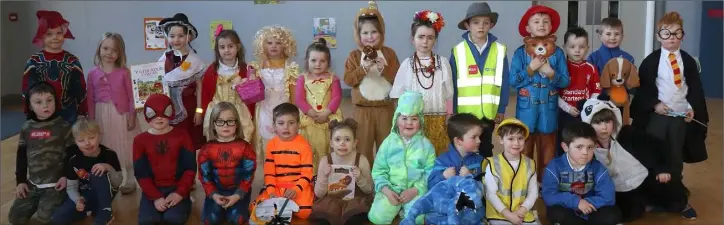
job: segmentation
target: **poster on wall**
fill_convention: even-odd
[[[134,65],[130,67],[134,100],[134,105],[136,109],[143,108],[144,103],[150,95],[156,93],[167,95],[169,95],[169,87],[163,82],[165,62],[155,62],[146,64]]]
[[[336,35],[336,22],[335,18],[314,18],[314,25],[313,29],[314,39],[322,38],[326,39],[327,44],[329,48],[336,48],[337,44]]]
[[[146,50],[165,50],[167,46],[165,35],[158,25],[162,18],[144,18],[144,25],[145,47]]]
[[[284,2],[285,1],[279,0],[254,0],[254,4],[283,4]]]
[[[221,25],[221,29],[224,30],[232,30],[232,21],[226,20],[212,20],[210,24],[210,31],[211,49],[213,50],[215,46],[215,35],[218,28],[219,30],[219,25]]]

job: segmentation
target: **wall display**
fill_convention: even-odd
[[[314,24],[313,29],[314,39],[322,38],[326,39],[326,42],[329,48],[336,48],[337,44],[336,35],[336,22],[335,18],[314,18]]]
[[[163,18],[144,18],[144,22],[145,50],[165,50],[167,46],[165,35],[158,25]]]
[[[225,30],[231,30],[233,29],[232,25],[232,21],[228,20],[214,20],[210,22],[210,27],[209,32],[210,30],[211,49],[213,50],[215,46],[215,42],[216,38],[215,38],[218,29]]]

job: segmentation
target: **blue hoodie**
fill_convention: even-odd
[[[593,52],[587,57],[587,61],[594,65],[600,73],[607,62],[611,59],[620,56],[630,61],[635,65],[635,62],[633,56],[626,52],[620,49],[620,47],[613,48],[609,48],[603,44],[602,44],[599,49]]]
[[[597,160],[592,160],[585,166],[583,170],[577,172],[572,169],[568,159],[568,154],[566,153],[550,161],[546,168],[542,182],[542,197],[546,206],[553,206],[557,205],[565,207],[578,212],[578,206],[580,199],[584,199],[598,209],[605,206],[613,206],[615,203],[615,192],[613,180],[609,175],[605,166]],[[580,213],[581,217],[586,218],[588,217]]]
[[[463,157],[462,157],[453,144],[449,144],[449,150],[437,157],[435,161],[434,166],[428,178],[428,189],[431,189],[438,183],[445,180],[443,173],[446,169],[450,167],[454,167],[456,171],[456,175],[459,175],[460,168],[464,165],[469,169],[473,177],[477,177],[479,175],[483,173],[485,168],[481,168],[481,164],[484,157],[476,153],[470,153]]]
[[[497,37],[490,33],[488,33],[488,43],[483,50],[483,52],[479,52],[476,46],[469,38],[469,31],[467,31],[462,34],[463,41],[466,41],[472,52],[480,71],[484,71],[484,66],[488,56],[491,44],[497,40]],[[501,88],[500,98],[498,106],[498,114],[504,114],[509,100],[509,71],[509,65],[507,55],[504,59],[503,68],[503,76]],[[457,109],[458,105],[457,100],[458,96],[457,83],[457,69],[456,60],[453,53],[455,50],[453,47],[449,61],[452,73],[453,90],[453,112],[457,114]]]

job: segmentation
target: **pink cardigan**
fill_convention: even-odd
[[[111,94],[110,92],[111,99],[116,109],[120,114],[131,113],[135,113],[135,111],[130,71],[126,68],[117,68],[106,76],[107,81],[110,85]],[[99,85],[100,85],[105,74],[102,69],[97,66],[89,70],[87,85],[87,97],[89,116],[91,119],[95,119],[95,108],[96,100],[94,96],[94,88]]]
[[[296,105],[306,114],[312,107],[306,100],[305,78],[304,74],[300,74],[296,84],[295,97]],[[341,85],[339,80],[336,76],[332,75],[331,94],[331,98],[328,106],[327,106],[332,113],[335,113],[339,107],[341,103],[342,98],[341,89]]]

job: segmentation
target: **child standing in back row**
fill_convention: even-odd
[[[433,144],[437,155],[443,154],[449,142],[444,127],[445,121],[452,113],[453,82],[448,58],[434,53],[433,49],[439,34],[445,23],[441,14],[428,10],[423,10],[415,13],[411,27],[411,32],[412,41],[416,51],[411,57],[404,60],[397,72],[393,86],[390,92],[390,97],[394,99],[399,98],[404,92],[409,90],[421,93],[426,103],[424,110],[426,123],[424,129],[425,135]]]
[[[589,55],[586,60],[595,66],[597,71],[601,71],[611,58],[622,57],[635,65],[635,62],[633,56],[620,48],[622,42],[624,37],[624,27],[620,19],[611,17],[602,19],[599,29],[596,32],[601,42],[600,48]]]
[[[136,183],[133,174],[133,155],[132,144],[133,138],[139,133],[130,74],[126,64],[125,44],[121,34],[106,32],[97,49],[94,62],[96,66],[88,72],[88,88],[87,97],[89,117],[97,122],[102,130],[100,140],[103,145],[116,152],[122,169],[123,183],[120,188],[121,194],[128,194],[136,190]]]
[[[493,147],[492,141],[494,125],[503,120],[509,99],[509,70],[506,45],[497,41],[497,37],[489,32],[496,24],[498,19],[498,13],[492,11],[487,3],[481,2],[471,4],[468,8],[465,18],[458,24],[458,28],[467,31],[462,34],[463,40],[453,48],[450,61],[454,90],[453,103],[454,113],[470,113],[481,119],[483,123],[482,127],[481,142],[478,148],[479,154],[484,157],[489,157],[493,155],[492,151]]]
[[[547,58],[540,55],[532,56],[526,52],[526,44],[516,49],[512,60],[510,81],[511,86],[515,88],[517,93],[516,117],[528,126],[531,134],[526,141],[525,154],[536,162],[539,180],[547,163],[555,157],[556,145],[556,133],[558,126],[558,89],[566,88],[570,81],[564,51],[556,45],[554,54]],[[556,32],[560,23],[560,16],[556,11],[546,6],[537,5],[528,9],[519,23],[519,33],[524,37],[539,38],[543,37],[556,38],[548,35]]]

